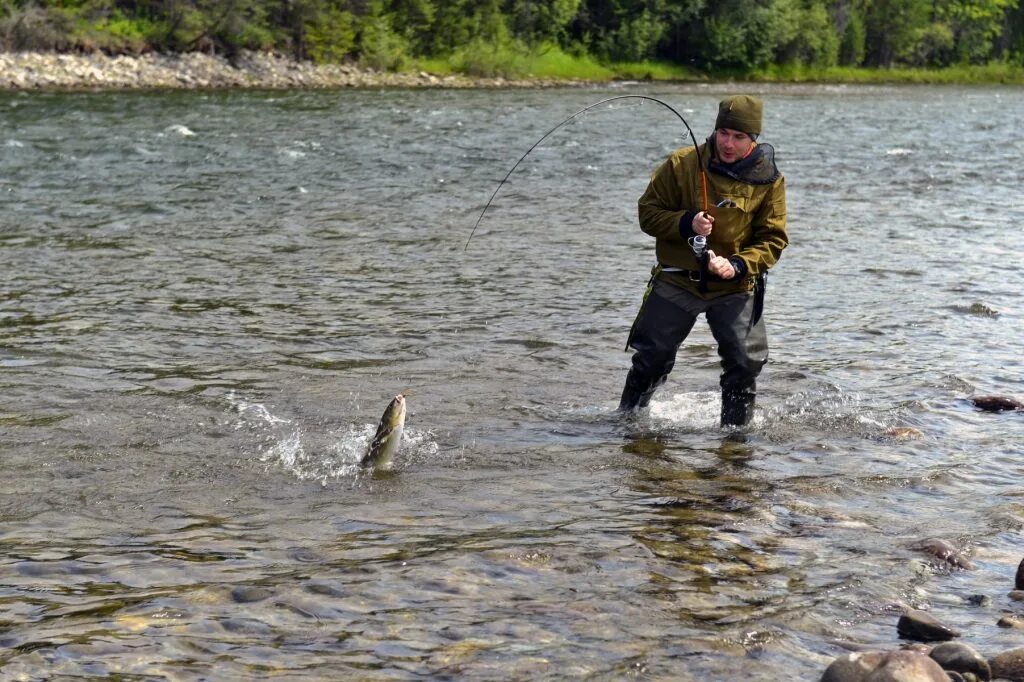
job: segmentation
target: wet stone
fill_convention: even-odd
[[[256,620],[231,618],[223,620],[219,623],[225,631],[237,634],[258,635],[265,635],[271,633],[272,629],[266,624]]]
[[[231,599],[237,603],[251,603],[264,600],[272,596],[273,592],[266,588],[254,586],[237,586],[231,590]]]
[[[843,655],[834,660],[824,672],[820,682],[860,682],[880,665],[885,656],[885,652],[873,651],[867,652],[855,652]]]
[[[933,660],[921,652],[905,650],[899,650],[888,652],[873,652],[848,654],[835,660],[826,670],[820,682],[948,682],[950,676]]]
[[[935,646],[929,656],[938,663],[945,671],[952,671],[965,674],[969,673],[974,675],[978,679],[986,682],[991,679],[991,670],[987,660],[971,647],[959,642],[947,642]]]
[[[333,584],[314,582],[306,585],[305,588],[308,592],[319,595],[337,598],[341,598],[345,596],[344,590],[339,586]]]
[[[1013,398],[1002,396],[977,396],[969,399],[976,407],[984,411],[996,412],[1024,410],[1024,404]]]
[[[950,543],[939,538],[929,538],[918,543],[915,547],[930,554],[954,567],[961,568],[968,570],[975,570],[974,564],[968,559],[955,547]]]
[[[952,639],[961,636],[959,632],[941,622],[929,614],[915,609],[908,609],[899,619],[897,626],[897,631],[900,637],[921,641],[943,641]]]
[[[1016,601],[1024,601],[1024,590],[1014,590],[1008,593],[1009,599]]]
[[[1024,621],[1012,616],[1002,616],[997,623],[998,627],[1009,628],[1024,629]]]
[[[992,605],[992,600],[988,595],[978,594],[970,595],[964,599],[965,603],[972,606],[986,607]]]
[[[1001,680],[1004,679],[1013,682],[1024,682],[1024,648],[1018,648],[1002,652],[989,660],[991,670],[993,678]]]

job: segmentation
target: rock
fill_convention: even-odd
[[[1024,590],[1014,590],[1008,593],[1008,597],[1012,600],[1017,601],[1024,601]]]
[[[1015,577],[1015,590],[1024,590],[1024,558],[1018,566]]]
[[[971,673],[979,680],[986,682],[991,679],[991,670],[987,660],[971,647],[959,642],[948,642],[937,645],[933,648],[929,656],[939,664],[944,670],[967,674]]]
[[[963,600],[967,605],[985,607],[992,605],[992,600],[988,595],[978,594],[970,595]]]
[[[1024,403],[1012,398],[1002,396],[991,395],[987,396],[976,396],[969,399],[976,407],[984,411],[994,412],[1011,411],[1019,411],[1024,410]]]
[[[900,617],[897,626],[897,631],[900,637],[921,641],[946,641],[960,636],[959,632],[942,623],[927,613],[914,609],[907,609],[905,613]]]
[[[231,599],[237,603],[250,603],[264,600],[272,596],[273,592],[266,588],[255,586],[237,586],[231,590]]]
[[[1017,648],[1002,652],[989,660],[992,675],[994,679],[1001,679],[1009,680],[1013,682],[1024,682],[1024,648]]]
[[[823,673],[820,682],[860,682],[866,679],[869,674],[879,667],[886,656],[885,652],[874,651],[856,652],[843,655],[833,661]]]
[[[975,570],[975,565],[950,543],[939,538],[929,538],[918,543],[913,547],[925,551],[939,559],[955,567],[970,570]]]
[[[951,679],[939,664],[924,654],[916,651],[898,650],[887,652],[868,652],[847,654],[834,660],[822,675],[821,682],[947,682]]]
[[[1009,628],[1024,629],[1024,621],[1012,616],[1002,616],[997,623],[998,627]]]
[[[883,432],[883,436],[890,438],[897,441],[904,441],[917,440],[923,438],[924,434],[921,430],[911,427],[894,427],[887,427]]]

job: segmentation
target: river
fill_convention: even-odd
[[[0,93],[0,672],[4,678],[229,679],[816,679],[847,642],[893,649],[902,607],[926,608],[988,656],[1020,644],[1020,635],[994,626],[1000,615],[1024,610],[1006,597],[1024,550],[1024,414],[980,413],[966,399],[979,394],[1023,395],[1024,271],[1016,257],[1024,211],[1023,89],[1010,87],[757,86],[624,84],[613,87],[494,91],[414,90]],[[466,249],[471,228],[500,179],[529,146],[566,116],[605,97],[634,93],[658,97],[679,110],[701,138],[710,132],[719,98],[740,89],[765,97],[765,133],[787,178],[791,244],[770,276],[766,305],[771,358],[761,377],[757,416],[745,439],[718,428],[718,355],[705,323],[699,322],[647,416],[626,421],[613,414],[630,357],[622,348],[653,262],[653,241],[636,226],[636,201],[656,165],[688,139],[678,119],[655,103],[626,100],[602,105],[546,139],[505,183]],[[410,390],[405,442],[391,474],[367,475],[355,465],[390,398]],[[940,536],[973,558],[977,571],[951,570],[914,546]]]

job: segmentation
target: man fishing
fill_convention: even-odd
[[[703,312],[718,346],[723,371],[720,380],[722,392],[721,425],[746,426],[753,416],[757,377],[768,358],[767,334],[762,313],[766,271],[776,263],[787,243],[784,179],[775,164],[773,147],[756,141],[762,130],[763,102],[754,96],[738,95],[721,100],[713,134],[702,146],[678,149],[655,171],[639,202],[639,225],[644,232],[656,238],[657,263],[626,345],[635,351],[618,410],[628,413],[647,406],[655,390],[664,384],[675,363],[676,351]]]

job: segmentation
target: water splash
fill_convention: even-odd
[[[308,432],[294,420],[277,416],[264,404],[243,399],[232,392],[228,395],[228,402],[239,416],[234,429],[251,431],[258,437],[260,443],[256,459],[270,468],[280,468],[300,480],[320,481],[323,486],[333,479],[358,478],[365,471],[359,464],[376,431],[376,423],[352,424],[327,433]],[[438,454],[439,447],[433,432],[411,430],[406,427],[395,467],[398,471],[415,462]]]

